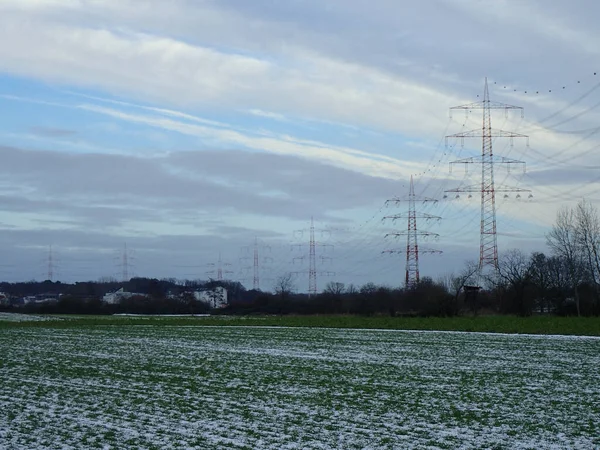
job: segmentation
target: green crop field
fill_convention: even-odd
[[[55,327],[59,328],[80,326],[85,327],[100,325],[208,326],[277,326],[300,327],[417,330],[444,331],[467,331],[521,334],[548,334],[594,336],[600,336],[600,317],[572,317],[542,316],[525,317],[509,316],[445,317],[402,317],[374,316],[370,317],[345,315],[269,316],[158,316],[154,315],[88,316],[42,316],[0,313],[0,327]]]
[[[0,449],[250,449],[479,448],[486,449],[599,448],[600,442],[600,339],[596,337],[519,335],[453,332],[280,327],[198,326],[171,325],[157,319],[91,319],[63,320],[7,324],[0,327],[0,373],[3,379],[0,394]]]

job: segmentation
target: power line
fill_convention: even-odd
[[[568,82],[565,82],[561,84],[557,84],[553,87],[549,87],[541,88],[539,86],[535,88],[530,87],[528,88],[513,86],[509,83],[504,83],[497,80],[496,81],[492,81],[493,85],[500,86],[505,90],[523,94],[538,95],[546,93],[554,93],[567,90],[575,86],[580,85],[583,78],[575,79]],[[596,77],[598,73],[596,70],[590,77]]]

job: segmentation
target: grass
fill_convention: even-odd
[[[320,316],[316,317],[193,318],[75,317],[40,324],[0,327],[0,371],[3,375],[3,390],[0,399],[0,446],[16,450],[96,448],[195,448],[199,449],[388,448],[596,448],[600,443],[600,409],[595,401],[600,393],[600,339],[463,333],[423,333],[338,329],[330,325],[344,319],[345,326],[364,322],[382,328],[381,323],[410,323],[414,325],[443,321],[448,325],[459,319],[407,319]],[[174,326],[178,324],[235,324],[290,325],[297,324],[291,328]],[[491,321],[492,317],[461,319]]]
[[[545,334],[594,336],[600,336],[600,317],[571,317],[539,316],[525,317],[492,315],[472,317],[417,317],[413,318],[401,317],[377,316],[369,317],[342,315],[327,315],[299,316],[292,315],[288,316],[225,316],[195,317],[133,316],[51,316],[59,320],[12,322],[0,320],[0,327],[63,328],[104,326],[108,325],[123,326],[129,325],[160,326],[256,326],[377,329],[484,332],[515,334]]]

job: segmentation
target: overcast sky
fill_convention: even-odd
[[[421,211],[442,217],[442,221],[418,222],[419,229],[439,233],[439,238],[420,242],[421,247],[443,250],[443,255],[420,255],[421,275],[436,277],[453,271],[479,255],[480,200],[443,192],[481,182],[479,166],[450,166],[448,162],[481,154],[481,139],[449,139],[446,147],[444,136],[481,127],[481,111],[448,113],[451,107],[481,100],[486,76],[492,100],[524,107],[525,114],[496,112],[492,118],[494,127],[529,135],[529,148],[524,140],[494,140],[494,154],[527,162],[526,173],[496,165],[496,184],[527,189],[532,193],[497,195],[499,249],[547,250],[544,237],[559,207],[585,198],[599,201],[600,127],[599,28],[600,4],[593,0],[489,0],[425,1],[371,0],[0,0],[0,228],[0,278],[11,281],[47,278],[51,245],[53,280],[70,281],[122,276],[122,250],[127,243],[130,275],[207,279],[220,258],[227,277],[252,286],[252,244],[258,239],[261,264],[261,289],[269,290],[282,272],[298,272],[296,284],[300,293],[308,289],[308,231],[312,215],[316,226],[318,270],[337,274],[318,278],[319,289],[331,280],[360,285],[370,281],[397,286],[404,280],[405,255],[380,252],[405,248],[407,241],[384,236],[406,229],[406,222],[381,219],[405,211],[407,205],[383,207],[387,198],[406,197],[411,174],[418,194],[440,201],[416,204]]]

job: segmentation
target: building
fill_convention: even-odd
[[[147,295],[139,293],[135,293],[124,291],[124,288],[120,288],[120,289],[114,292],[109,292],[103,296],[103,301],[108,304],[119,304],[123,299],[127,299],[136,296],[147,297]]]
[[[61,296],[61,294],[51,293],[41,293],[43,294],[32,295],[23,297],[23,305],[33,304],[37,304],[57,302]]]
[[[227,291],[224,287],[218,286],[217,287],[210,289],[203,290],[194,292],[194,296],[197,301],[201,301],[209,304],[211,308],[225,308],[228,304]]]

